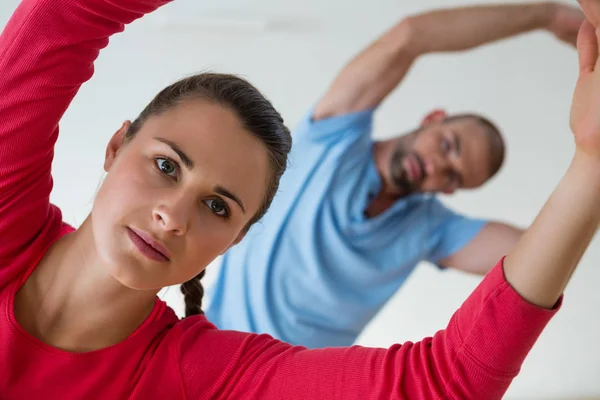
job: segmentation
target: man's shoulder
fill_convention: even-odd
[[[314,117],[314,108],[311,108],[302,118],[293,131],[293,136],[295,140],[311,139],[318,142],[333,140],[340,140],[347,137],[352,138],[357,136],[370,135],[372,130],[372,124],[374,109],[370,109],[361,111],[338,115],[316,120]]]

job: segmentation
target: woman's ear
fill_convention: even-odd
[[[114,134],[111,138],[107,146],[105,155],[104,170],[108,172],[115,160],[118,153],[124,144],[125,135],[128,131],[131,125],[131,121],[127,120],[121,126]]]

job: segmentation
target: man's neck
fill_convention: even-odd
[[[365,215],[368,218],[372,218],[377,216],[381,214],[391,207],[395,203],[408,195],[408,193],[402,194],[396,193],[392,194],[383,187],[376,196],[371,199],[365,210]]]

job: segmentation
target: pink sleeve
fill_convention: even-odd
[[[224,398],[297,399],[482,399],[488,400],[501,399],[539,335],[556,310],[545,310],[527,303],[505,281],[500,262],[453,316],[447,328],[420,342],[395,345],[388,349],[354,347],[311,350],[282,343],[265,335],[256,335],[210,329],[195,333],[185,332],[179,354],[183,385],[189,399],[198,399],[212,396]]]
[[[53,186],[50,172],[54,146],[57,139],[59,121],[81,85],[93,75],[93,64],[100,50],[107,45],[109,36],[124,29],[124,25],[155,9],[168,1],[164,0],[23,0],[6,26],[0,37],[0,237],[0,262],[4,264],[23,251],[50,219],[49,195]]]

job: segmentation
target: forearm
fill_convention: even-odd
[[[46,221],[52,184],[50,173],[54,145],[58,136],[58,123],[82,84],[92,76],[93,64],[101,49],[108,45],[108,39],[112,34],[122,31],[125,25],[164,4],[167,0],[24,0],[18,7],[0,36],[0,160],[0,243],[0,259],[19,254]]]
[[[505,272],[507,280],[522,297],[535,304],[549,309],[554,305],[564,290],[576,266],[594,235],[600,221],[600,160],[581,152],[577,152],[567,172],[534,222],[505,262]]]
[[[435,52],[460,51],[470,49],[488,43],[538,29],[546,28],[551,23],[555,7],[551,2],[538,3],[515,5],[474,6],[451,9],[437,10],[413,16],[407,19],[412,31],[410,45],[412,52],[420,54]]]
[[[442,51],[459,51],[525,32],[546,27],[550,24],[556,8],[552,2],[523,5],[478,6],[439,10],[407,17],[399,22],[351,60],[338,76],[324,97],[317,106],[314,116],[316,120],[375,107],[401,82],[419,56],[429,52]]]
[[[376,107],[402,80],[412,65],[416,56],[408,45],[411,33],[411,26],[401,21],[352,59],[335,80],[324,97],[317,106],[313,117],[317,120]]]
[[[440,264],[445,267],[454,268],[466,272],[481,275],[486,275],[499,259],[507,255],[513,250],[525,231],[524,230],[504,223],[491,221],[487,223],[483,229],[463,248],[459,251],[444,259],[440,260]]]

